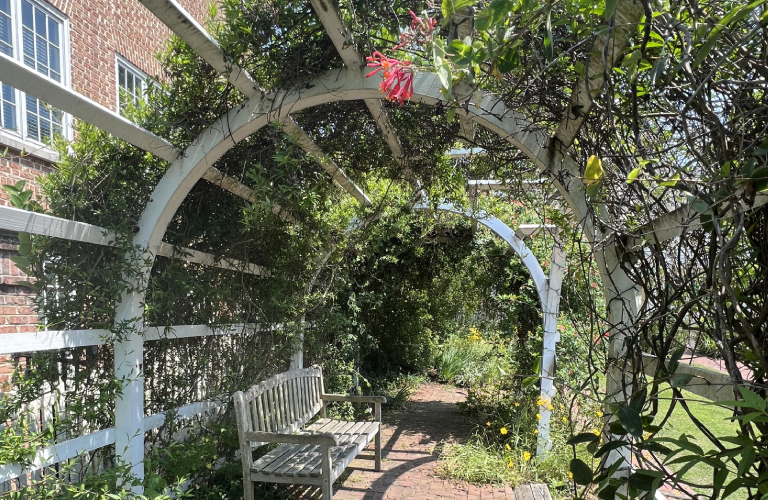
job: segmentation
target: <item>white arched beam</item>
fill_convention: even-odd
[[[504,240],[509,245],[522,261],[535,283],[541,304],[543,316],[543,345],[540,366],[540,398],[546,402],[551,402],[555,395],[554,381],[556,366],[556,344],[560,339],[557,324],[561,294],[561,287],[565,262],[565,253],[557,237],[557,228],[552,229],[556,239],[553,247],[549,277],[546,276],[539,262],[526,246],[521,237],[502,221],[494,217],[490,217],[482,211],[478,212],[466,211],[449,204],[437,205],[437,210],[456,214],[478,221]],[[550,430],[551,411],[547,405],[539,407],[540,419],[538,423],[537,455],[545,454],[551,449]],[[432,210],[431,206],[423,204],[413,207],[418,210]]]

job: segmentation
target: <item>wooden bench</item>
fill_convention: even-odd
[[[243,468],[244,500],[254,500],[254,482],[266,482],[316,485],[321,487],[323,500],[332,500],[332,483],[368,443],[375,438],[375,471],[381,471],[381,406],[387,399],[381,396],[352,396],[325,394],[321,367],[313,367],[281,373],[261,382],[244,392],[240,391],[233,394]],[[365,402],[374,404],[374,422],[349,422],[326,418],[325,405],[331,401]],[[252,457],[253,447],[269,443],[280,443],[277,447],[255,461]],[[319,413],[321,418],[307,426],[303,426]]]

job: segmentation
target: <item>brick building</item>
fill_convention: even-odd
[[[109,109],[119,112],[121,99],[140,99],[148,76],[160,75],[161,68],[154,56],[161,49],[170,32],[165,26],[136,0],[0,0],[0,53],[17,60]],[[45,145],[55,132],[69,139],[73,137],[72,117],[44,106],[40,101],[2,83],[3,77],[0,73],[0,185],[13,184],[23,179],[39,195],[39,186],[37,179],[56,168],[57,154]],[[17,283],[26,279],[9,258],[14,254],[18,244],[17,235],[0,232],[0,334],[28,332],[37,330],[37,317],[31,307],[27,290]],[[180,4],[202,23],[207,21],[209,0],[180,0]],[[0,205],[11,206],[8,194],[0,189]],[[6,363],[0,363],[0,377],[7,369]]]

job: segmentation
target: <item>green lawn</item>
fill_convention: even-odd
[[[696,417],[716,436],[735,436],[738,429],[738,423],[728,420],[732,413],[726,409],[706,403],[698,396],[687,391],[682,392],[688,403],[689,407]],[[672,437],[676,438],[683,434],[694,437],[697,444],[705,451],[716,448],[693,423],[685,410],[678,404],[670,418],[658,436]],[[712,484],[712,468],[701,464],[693,468],[685,475],[685,480],[701,484]],[[668,411],[671,402],[668,398],[659,402],[659,414],[658,421]],[[747,498],[746,492],[737,492],[728,498],[738,500]],[[682,464],[672,466],[672,470],[679,470]],[[711,491],[697,489],[698,492],[711,494]],[[671,392],[665,394],[671,398]]]

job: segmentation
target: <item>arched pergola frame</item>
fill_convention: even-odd
[[[314,106],[340,101],[374,99],[381,96],[377,80],[366,78],[363,71],[346,68],[327,72],[299,89],[255,96],[218,119],[185,149],[185,154],[172,164],[154,190],[138,224],[134,245],[143,250],[146,266],[142,269],[143,276],[126,277],[137,283],[148,279],[168,224],[191,189],[228,150],[269,123],[290,119],[289,115]],[[591,235],[585,194],[576,162],[554,144],[546,133],[521,114],[507,109],[502,100],[492,94],[485,94],[479,102],[470,102],[465,112],[468,119],[487,128],[526,154],[537,167],[552,178],[554,184],[578,219],[585,221],[587,234]],[[116,415],[122,416],[116,424],[116,447],[126,450],[127,463],[134,464],[134,473],[141,475],[138,465],[143,461],[143,433],[137,433],[143,423],[142,325],[138,324],[136,334],[115,344],[115,368],[117,377],[126,380],[122,398],[117,401]],[[547,306],[549,289],[541,267],[531,253],[523,251],[524,245],[509,228],[499,226],[500,221],[483,221],[502,234],[509,233],[507,242],[512,246],[532,273],[542,304]],[[415,75],[413,101],[430,105],[444,105],[439,78],[433,73],[420,72]],[[116,310],[116,324],[138,323],[143,315],[144,295],[136,292],[125,292]],[[542,372],[548,375],[548,398],[553,394],[551,379],[554,374],[554,349],[542,362]],[[545,330],[556,330],[556,307],[553,321],[545,321]],[[542,420],[548,422],[549,412],[546,408],[542,410]],[[546,440],[548,432],[544,432],[540,439]]]
[[[75,92],[49,80],[0,53],[0,69],[5,82],[172,163],[156,188],[142,215],[134,241],[148,262],[138,275],[125,278],[138,283],[148,278],[156,255],[169,255],[169,246],[161,241],[168,224],[193,186],[203,178],[247,199],[254,191],[212,168],[227,150],[276,119],[295,127],[289,115],[317,105],[350,100],[364,99],[392,151],[408,174],[407,161],[382,106],[378,79],[366,79],[361,60],[337,14],[335,3],[328,0],[310,0],[347,68],[325,72],[300,88],[287,91],[263,92],[245,71],[233,64],[203,28],[173,0],[139,0],[248,99],[222,116],[181,152],[167,142]],[[567,152],[592,105],[589,89],[601,85],[605,61],[594,58],[572,92],[572,105],[581,108],[581,117],[565,116],[553,136],[520,114],[507,108],[502,100],[488,93],[458,96],[467,106],[457,109],[465,132],[475,123],[492,131],[525,154],[554,185],[582,226],[587,239],[592,243],[603,280],[608,307],[608,321],[616,331],[630,326],[642,291],[623,272],[615,243],[589,215],[589,207],[578,163]],[[136,333],[115,343],[115,375],[124,381],[122,397],[117,400],[114,440],[118,452],[137,477],[143,477],[144,435],[145,425],[142,372],[144,328],[142,322],[144,296],[140,293],[124,293],[116,309],[116,325],[134,324]],[[31,232],[110,245],[108,238],[94,234],[100,228],[46,216],[14,216],[27,221]],[[616,8],[617,27],[611,33],[608,65],[614,63],[643,10],[633,1],[620,0]],[[433,105],[445,104],[439,79],[433,73],[416,73],[412,101]],[[371,204],[364,194],[334,165],[320,164],[360,203]],[[608,392],[617,402],[626,400],[626,389],[632,382],[609,374]],[[677,224],[680,214],[674,213],[659,219],[663,227],[651,229],[657,240],[674,237],[668,227]],[[549,296],[560,291],[550,276],[548,286],[536,285],[543,304],[553,304]],[[620,358],[624,350],[622,334],[612,335],[610,358]],[[556,329],[556,312],[545,309],[545,332]],[[196,252],[191,261],[217,264],[211,255]],[[596,51],[609,42],[602,35],[595,42]],[[549,368],[542,362],[542,373],[554,367],[554,351]],[[304,149],[312,146],[311,139],[305,136]],[[61,225],[62,231],[45,225],[50,223]],[[414,185],[419,185],[412,173],[408,176]],[[272,210],[286,218],[279,206]],[[109,443],[108,432],[104,431],[104,443]],[[258,266],[249,265],[252,272],[258,273]],[[512,229],[497,227],[501,234]],[[547,315],[555,321],[547,324]]]

